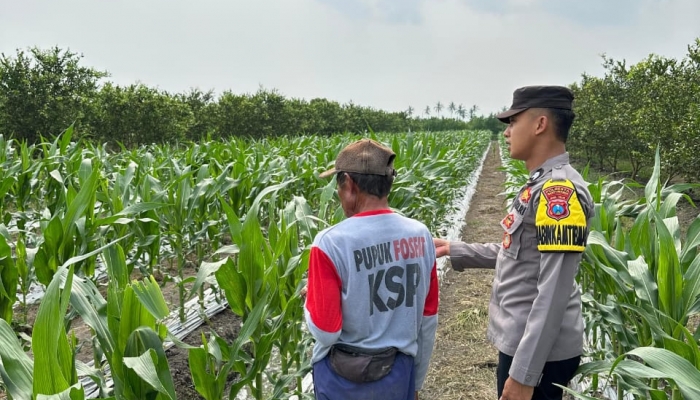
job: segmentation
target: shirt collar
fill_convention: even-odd
[[[385,214],[390,214],[394,212],[390,209],[380,209],[378,210],[372,210],[359,213],[358,213],[352,216],[354,217],[358,217],[371,216]]]
[[[540,166],[531,171],[530,172],[530,180],[534,181],[538,179],[545,174],[550,171],[556,166],[560,165],[569,164],[569,152],[564,152],[547,160]]]

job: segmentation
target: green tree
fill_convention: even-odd
[[[177,94],[175,98],[189,107],[193,117],[193,122],[186,135],[186,139],[194,141],[206,138],[208,134],[212,133],[214,129],[215,115],[215,99],[214,92],[210,90],[205,92],[197,88],[195,88],[183,94]]]
[[[97,94],[98,84],[101,79],[107,77],[108,73],[80,65],[82,55],[55,47],[45,51],[35,47],[26,51],[18,50],[15,56],[0,55],[0,134],[35,143],[42,136],[49,137],[57,135],[74,122],[79,127]]]
[[[195,124],[195,118],[188,104],[167,93],[146,86],[141,84],[122,87],[107,83],[95,98],[94,106],[89,121],[90,133],[93,138],[102,142],[109,142],[118,141],[129,147],[145,144],[181,141],[187,139],[187,134]]]

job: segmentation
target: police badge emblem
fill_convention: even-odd
[[[561,185],[554,185],[545,188],[542,190],[542,194],[546,200],[547,204],[547,208],[546,215],[552,219],[558,221],[568,217],[570,214],[569,205],[569,201],[573,194],[574,190],[573,188]]]

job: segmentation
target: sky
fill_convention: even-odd
[[[193,88],[220,92],[253,93],[260,88],[275,89],[287,97],[311,99],[318,97],[400,112],[411,106],[419,112],[439,102],[461,104],[466,108],[477,105],[480,113],[494,112],[511,104],[513,90],[521,86],[536,84],[567,85],[579,81],[583,73],[602,76],[601,55],[636,63],[652,53],[682,59],[687,53],[687,46],[700,36],[700,0],[207,0],[20,0],[0,0],[0,52],[10,55],[32,46],[47,48],[55,46],[83,54],[85,64],[111,73],[109,80],[121,85],[141,83],[172,92],[183,92]]]

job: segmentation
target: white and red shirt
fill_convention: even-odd
[[[306,322],[316,342],[311,363],[321,361],[327,354],[331,346],[339,342],[365,349],[395,347],[400,351],[414,357],[415,363],[416,390],[421,389],[432,353],[437,325],[438,289],[435,249],[431,234],[425,225],[415,220],[394,213],[390,210],[378,210],[358,214],[317,234],[311,249],[308,279],[308,292],[305,305]]]

